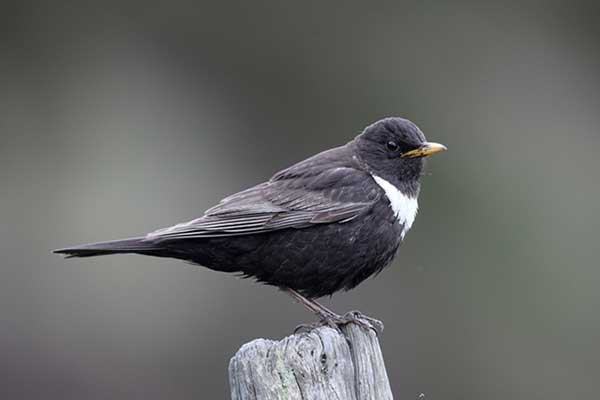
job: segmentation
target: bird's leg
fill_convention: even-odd
[[[292,298],[302,305],[307,309],[323,319],[330,316],[335,316],[336,314],[331,311],[317,302],[309,299],[293,289],[286,288],[284,291],[289,294]]]
[[[311,330],[322,325],[326,325],[340,331],[339,326],[351,323],[355,323],[360,326],[367,329],[372,329],[378,332],[383,331],[383,323],[376,319],[364,315],[358,311],[350,311],[342,316],[337,314],[326,307],[315,301],[307,298],[295,290],[287,288],[283,290],[310,311],[317,315],[321,319],[317,323],[309,324],[303,324],[298,326],[294,331],[305,330]]]

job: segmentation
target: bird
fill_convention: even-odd
[[[54,250],[68,258],[130,253],[143,255],[178,259],[213,270],[237,274],[281,289],[320,318],[316,325],[325,324],[336,327],[353,322],[365,327],[383,329],[382,323],[355,310],[340,316],[315,300],[316,299],[354,288],[366,279],[377,274],[391,263],[417,215],[420,179],[423,174],[425,158],[448,149],[444,145],[427,141],[419,127],[407,119],[396,117],[387,117],[372,123],[353,139],[344,145],[321,152],[276,173],[269,180],[224,198],[198,218],[137,237],[89,244]]]

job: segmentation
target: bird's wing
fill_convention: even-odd
[[[288,228],[303,228],[318,224],[348,222],[370,209],[380,197],[381,192],[367,173],[346,166],[317,171],[313,170],[309,174],[289,176],[281,173],[269,181],[235,194],[224,199],[217,205],[207,211],[203,217],[184,223],[150,233],[148,239],[158,240],[187,239],[244,235],[259,233]]]

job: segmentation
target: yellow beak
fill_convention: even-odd
[[[400,157],[405,157],[412,158],[430,156],[437,153],[447,150],[446,146],[438,143],[431,142],[427,142],[418,148],[404,153]]]

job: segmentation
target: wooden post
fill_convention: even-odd
[[[257,339],[242,346],[231,360],[229,367],[229,376],[232,400],[278,400],[283,399],[306,400],[392,400],[392,395],[376,333],[351,323],[342,327],[342,333],[328,327],[321,327],[306,333],[300,333],[289,336],[280,341]]]

